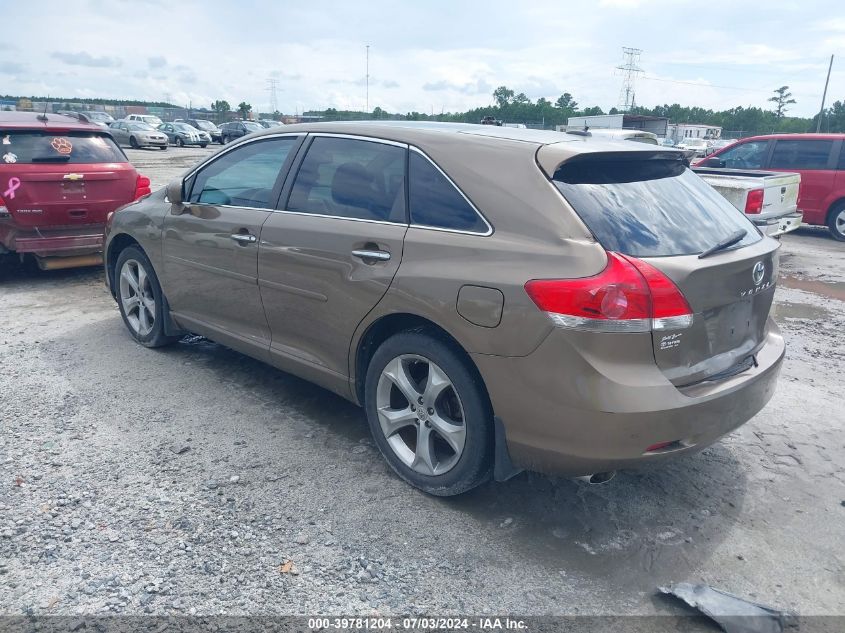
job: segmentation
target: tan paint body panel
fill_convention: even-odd
[[[159,275],[165,295],[177,297],[173,309],[177,323],[314,382],[356,402],[356,356],[364,334],[383,317],[399,314],[428,318],[449,333],[470,356],[481,376],[496,414],[503,422],[512,459],[524,468],[578,475],[664,459],[666,455],[642,455],[647,446],[661,441],[687,441],[680,452],[698,450],[750,418],[770,399],[784,353],[783,341],[772,321],[764,322],[756,350],[758,366],[727,379],[686,388],[676,388],[655,361],[653,334],[604,334],[556,329],[525,293],[524,285],[529,279],[590,277],[603,270],[608,259],[602,247],[548,179],[560,163],[582,152],[656,152],[654,146],[572,137],[557,133],[457,125],[435,129],[403,125],[335,123],[285,126],[284,133],[318,132],[362,136],[409,144],[428,155],[457,185],[494,228],[490,235],[467,234],[396,223],[367,222],[265,211],[254,263],[228,242],[226,231],[249,221],[244,215],[229,225],[209,216],[207,225],[189,228],[189,218],[172,219],[162,191],[117,213],[108,229],[107,250],[116,235],[127,233],[141,244]],[[206,268],[164,259],[185,245],[188,260],[227,270],[221,280],[199,279]],[[352,250],[372,246],[391,253],[389,263],[368,264],[348,255]],[[683,281],[698,263],[653,261],[670,276]],[[229,302],[217,324],[193,320],[223,296]],[[768,257],[775,247],[765,242],[755,253],[738,251],[737,258]],[[195,250],[202,239],[221,259],[204,260]],[[226,151],[278,131],[269,130],[245,137],[220,151]],[[243,317],[251,320],[242,332],[228,332]],[[198,283],[207,297],[190,298],[191,286]],[[263,303],[263,316],[252,312],[256,295]]]

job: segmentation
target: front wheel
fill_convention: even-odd
[[[138,143],[135,137],[133,136],[129,138],[130,147],[134,149],[138,149],[139,147]]]
[[[185,145],[184,140],[180,137],[178,137],[176,143],[179,147],[184,147]]]
[[[834,238],[840,241],[845,241],[845,203],[841,203],[830,211],[828,222],[828,227],[831,234]]]
[[[432,495],[451,496],[465,492],[489,480],[492,473],[492,410],[480,380],[465,357],[441,340],[420,332],[403,332],[388,339],[376,351],[368,367],[365,388],[365,407],[370,428],[377,446],[393,470],[408,483]]]
[[[201,143],[200,146],[202,148],[206,148],[208,144],[209,143]]]
[[[162,150],[166,150],[168,149],[166,145],[162,145],[164,146],[160,146],[161,151]]]
[[[129,246],[121,252],[115,265],[115,274],[116,296],[123,321],[133,338],[139,343],[147,347],[159,347],[175,341],[178,337],[167,336],[164,331],[165,303],[161,288],[151,263],[145,254],[139,247]]]

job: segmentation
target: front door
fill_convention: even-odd
[[[292,183],[288,184],[280,211],[271,215],[262,229],[259,256],[259,285],[272,336],[271,359],[279,366],[290,368],[313,381],[340,392],[348,385],[350,344],[355,329],[386,292],[399,266],[407,224],[405,205],[405,168],[407,147],[399,144],[334,136],[317,136],[312,138]]]
[[[201,333],[208,333],[230,347],[253,354],[269,347],[269,331],[257,284],[258,241],[262,226],[272,212],[278,198],[287,162],[292,159],[301,137],[292,135],[260,139],[222,154],[186,181],[185,204],[173,205],[164,222],[164,276],[165,292],[171,308],[181,323]]]

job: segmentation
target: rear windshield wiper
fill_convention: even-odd
[[[741,228],[730,235],[707,249],[698,255],[698,259],[702,259],[712,254],[734,245],[742,240],[747,234],[747,230]]]
[[[55,156],[39,156],[31,158],[31,162],[65,162],[70,160],[70,155],[57,155]]]

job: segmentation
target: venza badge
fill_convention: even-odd
[[[765,267],[762,261],[758,261],[754,266],[752,270],[752,277],[755,285],[760,285],[765,275]]]

